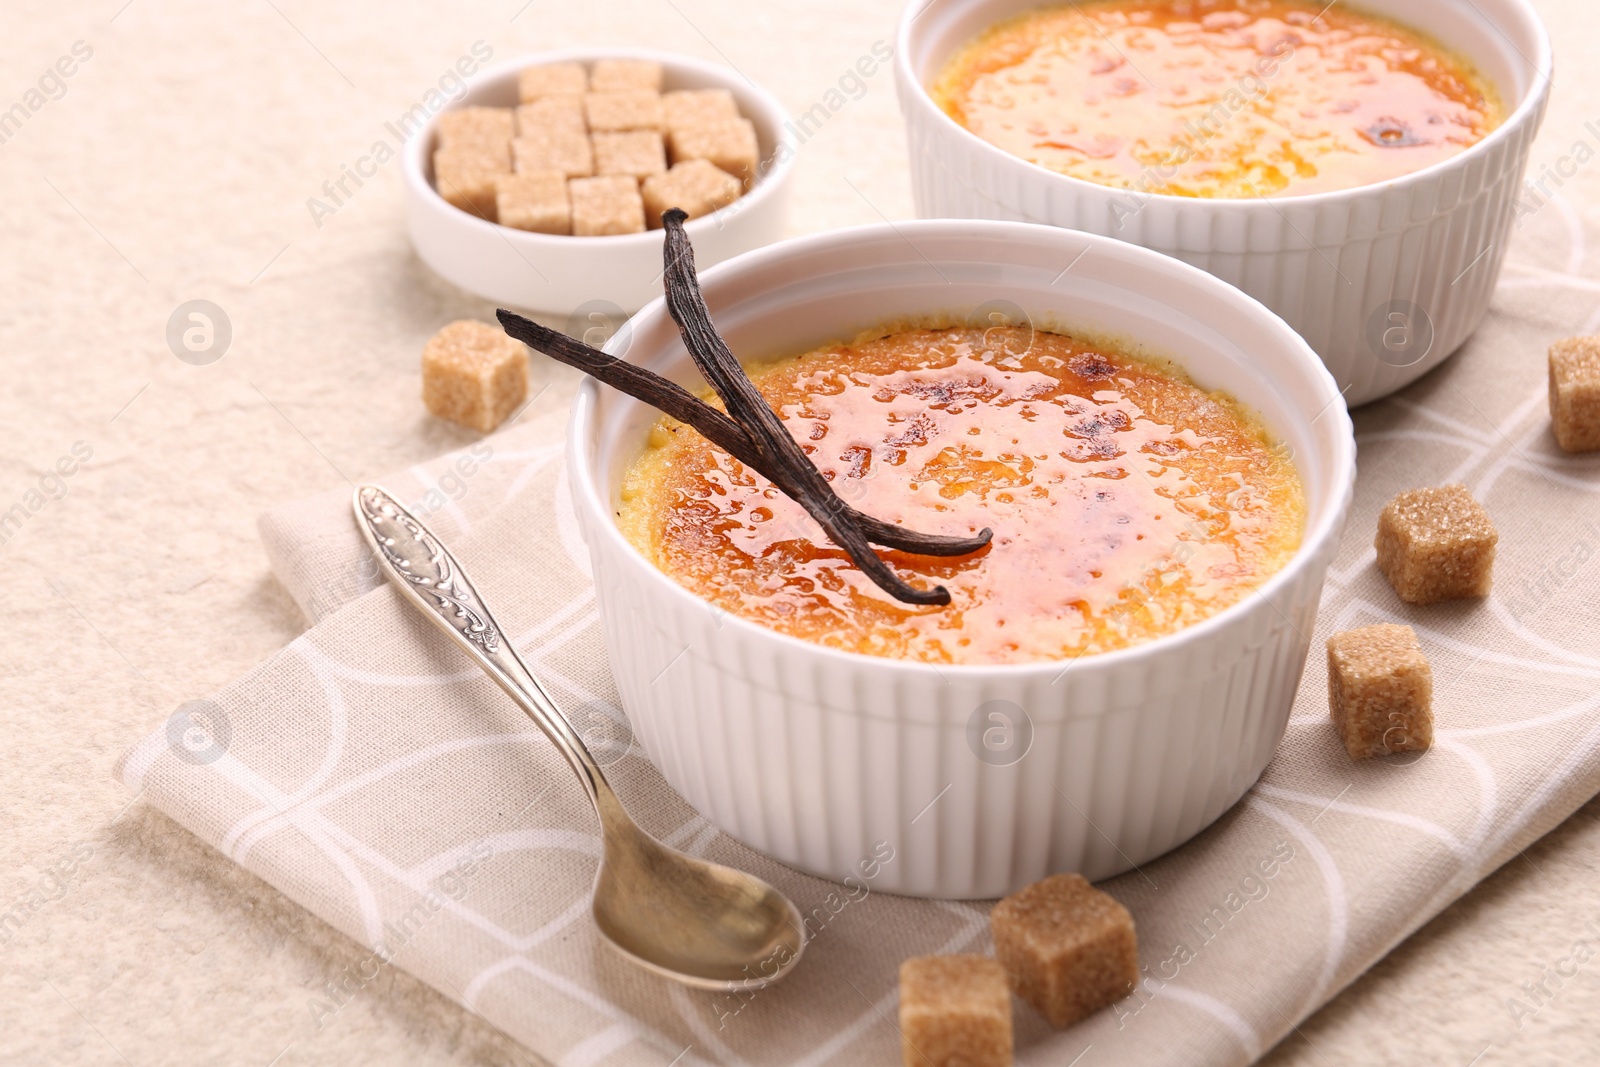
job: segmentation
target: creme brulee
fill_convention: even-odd
[[[1085,3],[1034,10],[991,27],[952,57],[932,88],[933,99],[957,122],[1008,153],[1071,177],[1141,192],[1203,197],[1243,198],[1328,192],[1391,180],[1454,156],[1484,138],[1502,119],[1492,88],[1467,63],[1420,33],[1382,17],[1318,0],[1093,0]]]
[[[965,535],[990,526],[995,536],[981,552],[945,559],[882,550],[882,555],[913,585],[945,584],[953,601],[942,608],[898,603],[870,581],[793,500],[683,424],[664,416],[623,478],[620,529],[649,560],[686,588],[729,612],[796,637],[849,651],[939,663],[995,664],[1068,658],[1116,649],[1173,632],[1238,602],[1288,561],[1300,543],[1305,503],[1295,466],[1231,399],[1201,390],[1173,371],[1059,334],[999,328],[909,329],[749,369],[751,378],[840,496],[864,512],[928,534]]]

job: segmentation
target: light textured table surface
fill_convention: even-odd
[[[227,5],[110,0],[88,4],[11,3],[0,45],[0,115],[21,101],[28,117],[0,127],[0,354],[9,378],[0,395],[0,511],[25,502],[29,518],[2,543],[10,605],[0,643],[0,928],[0,1063],[484,1063],[529,1059],[488,1025],[391,967],[320,1029],[308,1005],[362,950],[181,831],[109,778],[113,759],[176,707],[229,681],[297,635],[304,621],[268,572],[253,521],[266,506],[417,462],[470,438],[425,416],[417,399],[419,347],[441,323],[490,310],[432,276],[413,256],[403,234],[398,169],[390,162],[320,219],[307,208],[444,74],[480,41],[498,57],[578,44],[647,44],[731,64],[770,87],[794,114],[810,109],[877,40],[892,41],[899,5],[891,0],[756,4],[693,0],[321,6],[298,0],[243,0]],[[1600,803],[1592,803],[1393,952],[1267,1057],[1270,1064],[1593,1062],[1600,1007]],[[791,230],[803,232],[912,215],[902,138],[890,75],[880,71],[800,151]],[[1580,65],[1598,25],[1584,0],[1539,0],[1558,44],[1558,83],[1532,170],[1600,140],[1600,78]],[[165,336],[173,309],[196,298],[221,306],[233,333],[221,360],[199,367],[175,359]],[[1574,233],[1594,225],[1600,168],[1585,163],[1560,191]],[[1591,326],[1596,282],[1576,285],[1572,320],[1548,323],[1553,336]],[[73,448],[92,457],[37,500],[26,495]],[[564,404],[572,379],[546,367],[541,407]],[[26,95],[76,45],[74,74]],[[1578,939],[1596,941],[1592,960],[1566,967]]]

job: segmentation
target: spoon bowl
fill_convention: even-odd
[[[800,913],[790,900],[766,882],[726,866],[692,858],[662,845],[639,830],[630,835],[608,836],[604,859],[596,883],[592,910],[595,922],[613,946],[638,964],[661,975],[701,988],[727,990],[758,987],[782,977],[798,962],[806,940]]]

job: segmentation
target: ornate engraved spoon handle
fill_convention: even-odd
[[[380,565],[401,593],[482,666],[561,751],[583,783],[604,822],[620,814],[620,805],[591,753],[552,698],[525,665],[459,563],[431,531],[381,487],[366,484],[355,491],[353,502],[357,523]]]

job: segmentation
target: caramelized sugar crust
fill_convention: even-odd
[[[1031,11],[992,27],[952,58],[933,88],[934,99],[954,119],[999,148],[1060,173],[1106,185],[1174,195],[1239,198],[1326,192],[1390,180],[1453,156],[1486,136],[1500,122],[1500,108],[1487,84],[1464,62],[1418,32],[1347,5],[1305,0],[1103,0]]]
[[[1289,457],[1231,399],[1204,392],[1169,370],[1058,334],[999,327],[907,330],[750,369],[752,379],[839,494],[863,511],[926,533],[955,535],[993,528],[992,544],[968,556],[943,559],[880,551],[912,583],[947,585],[953,598],[949,607],[915,607],[892,600],[862,574],[796,503],[685,425],[663,417],[625,477],[619,523],[629,541],[678,583],[723,609],[798,638],[866,654],[942,663],[991,664],[1063,659],[1125,647],[1179,629],[1234,604],[1285,564],[1300,543],[1304,505],[1299,478]]]

